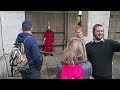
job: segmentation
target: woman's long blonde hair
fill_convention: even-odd
[[[75,61],[84,60],[86,59],[86,50],[84,42],[79,38],[75,37],[74,37],[70,39],[67,45],[67,47],[64,51],[64,61],[63,62],[67,64],[73,64],[73,66]],[[82,59],[77,59],[80,58]]]

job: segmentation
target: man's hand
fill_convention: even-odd
[[[46,38],[44,38],[43,42],[43,46],[44,45]]]

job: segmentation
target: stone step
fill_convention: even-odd
[[[8,77],[8,79],[22,79],[22,77]]]

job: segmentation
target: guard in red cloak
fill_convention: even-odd
[[[48,25],[47,30],[44,34],[44,41],[43,39],[44,49],[45,55],[46,57],[49,53],[52,57],[53,55],[52,53],[53,51],[54,38],[54,32],[50,29],[50,25],[49,27]]]

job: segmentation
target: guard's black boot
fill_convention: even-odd
[[[53,56],[52,52],[50,55]]]
[[[45,53],[44,55],[47,56],[49,54]]]

